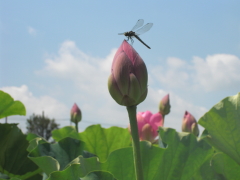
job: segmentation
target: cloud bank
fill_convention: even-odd
[[[75,88],[78,88],[79,93],[75,95],[81,103],[81,107],[88,115],[88,119],[97,119],[103,123],[128,125],[128,117],[124,107],[118,105],[110,96],[107,87],[107,79],[110,74],[111,62],[117,49],[113,49],[106,58],[95,58],[90,56],[79,50],[73,41],[65,41],[60,48],[57,55],[50,56],[45,60],[46,66],[41,70],[37,72],[38,74],[51,76],[55,78],[67,79],[71,81],[75,84]],[[178,96],[174,91],[168,92],[160,88],[153,88],[150,84],[148,96],[144,102],[138,106],[139,111],[151,110],[155,114],[158,110],[158,104],[162,97],[168,93],[170,93],[172,107],[172,111],[169,117],[173,120],[169,123],[176,128],[176,126],[181,127],[181,121],[185,111],[186,110],[190,111],[194,116],[194,114],[199,118],[202,114],[206,112],[206,108],[196,106],[191,103],[186,101]],[[172,79],[179,79],[178,85],[184,86],[189,77],[188,70],[192,68],[188,63],[177,58],[169,58],[167,61],[168,70],[167,70],[167,76],[158,75],[159,69],[166,69],[160,66],[149,70],[149,78],[153,79],[152,83],[159,83],[155,81],[167,84],[167,86],[176,86],[176,81],[171,85]],[[92,112],[94,112],[95,116],[91,116]],[[180,76],[179,73],[179,69],[181,69]],[[165,77],[163,78],[155,78],[157,77]]]
[[[166,60],[166,64],[163,66],[157,66],[152,68],[152,75],[155,80],[159,82],[165,86],[170,88],[187,89],[195,90],[197,89],[205,92],[222,91],[232,89],[236,89],[236,90],[240,88],[240,73],[239,69],[240,65],[240,59],[236,56],[228,54],[217,54],[213,55],[209,55],[204,59],[199,57],[195,57],[189,62],[173,57]]]
[[[45,65],[42,69],[35,72],[35,75],[45,78],[45,81],[40,82],[43,86],[47,81],[52,80],[57,83],[57,87],[64,89],[64,96],[61,101],[48,95],[37,97],[30,91],[26,85],[18,87],[3,87],[1,89],[11,94],[14,98],[22,101],[26,106],[29,115],[33,113],[41,113],[43,109],[47,115],[57,118],[59,117],[68,118],[70,109],[75,101],[83,112],[83,122],[88,122],[104,124],[108,127],[114,125],[124,127],[128,127],[128,116],[125,107],[118,105],[111,97],[108,91],[107,84],[107,80],[110,74],[111,63],[117,49],[113,49],[106,58],[96,58],[81,51],[73,41],[64,41],[60,47],[58,53],[46,56]],[[165,63],[154,67],[148,66],[149,78],[149,91],[146,100],[138,106],[138,111],[144,111],[149,110],[156,114],[158,110],[158,104],[162,97],[169,93],[170,95],[171,110],[170,114],[166,116],[165,126],[174,128],[181,132],[181,127],[182,119],[186,110],[190,112],[197,120],[207,111],[206,107],[198,105],[197,101],[185,99],[178,91],[183,90],[185,94],[192,93],[199,93],[196,95],[200,97],[205,93],[224,90],[228,90],[229,88],[238,90],[240,86],[240,71],[236,68],[240,67],[240,59],[234,55],[224,54],[215,54],[205,58],[195,57],[190,61],[187,61],[174,57],[167,58]],[[84,124],[81,127],[82,129],[90,124]],[[63,98],[67,99],[72,102],[70,104]],[[65,82],[72,82],[67,84],[67,89]]]
[[[49,96],[44,96],[38,97],[34,96],[32,92],[30,91],[26,85],[23,85],[19,87],[12,86],[10,87],[4,87],[0,88],[3,91],[9,94],[13,97],[14,100],[18,100],[22,102],[24,105],[26,109],[26,116],[12,116],[8,117],[9,124],[10,123],[20,123],[20,127],[25,133],[26,131],[26,119],[27,119],[33,114],[41,115],[43,111],[45,115],[50,118],[66,117],[67,113],[69,114],[69,108],[63,103]],[[69,126],[69,123],[64,124]]]

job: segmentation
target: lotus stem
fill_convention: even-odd
[[[77,133],[78,131],[78,122],[75,122],[75,126]]]
[[[130,123],[131,129],[132,138],[133,144],[133,149],[134,165],[136,177],[136,180],[144,180],[143,171],[141,155],[140,148],[139,138],[137,122],[136,116],[136,112],[137,106],[127,106],[127,109]]]

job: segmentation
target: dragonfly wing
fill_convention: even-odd
[[[143,26],[144,22],[144,20],[143,19],[139,19],[136,24],[132,29],[131,31],[133,31],[137,29],[142,26]]]
[[[124,33],[118,33],[118,35],[124,35]]]
[[[136,35],[140,35],[150,30],[153,25],[153,23],[147,23],[147,24],[135,32]]]

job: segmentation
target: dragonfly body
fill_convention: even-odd
[[[150,47],[139,38],[139,34],[140,35],[144,33],[150,29],[152,27],[153,23],[149,23],[144,26],[143,27],[139,29],[135,32],[135,30],[143,25],[144,21],[143,19],[139,19],[136,24],[132,29],[131,31],[122,33],[119,33],[119,35],[125,35],[128,39],[129,40],[130,38],[133,43],[133,39],[132,38],[134,37],[140,41],[142,43],[148,48],[151,49]]]
[[[141,40],[138,35],[135,34],[135,32],[131,31],[127,32],[125,32],[124,35],[128,37],[128,41],[130,38],[133,43],[132,35],[133,36],[136,38],[148,48],[151,49],[148,45]]]

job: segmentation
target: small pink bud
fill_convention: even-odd
[[[158,127],[163,126],[163,119],[161,114],[159,113],[153,114],[149,111],[145,111],[147,112],[138,112],[137,115],[137,121],[139,137],[141,141],[146,140],[151,141],[149,142],[154,142],[156,137],[158,136]],[[129,126],[129,132],[130,130],[130,124]]]
[[[75,102],[72,108],[70,113],[71,117],[71,121],[75,123],[77,123],[81,121],[82,117],[81,111],[77,105]]]
[[[108,80],[108,88],[111,95],[114,100],[119,104],[125,106],[131,106],[136,105],[144,101],[147,95],[147,85],[148,77],[146,65],[142,59],[132,46],[128,44],[125,39],[116,53],[112,63],[111,74]]]
[[[197,122],[193,116],[188,112],[186,111],[184,115],[183,121],[182,124],[182,131],[185,132],[189,132],[195,135],[196,136],[200,135],[199,134],[199,130],[198,127]]]
[[[168,94],[166,95],[165,95],[162,99],[159,104],[159,112],[164,116],[170,113],[170,109],[171,107],[169,98],[169,94]]]

